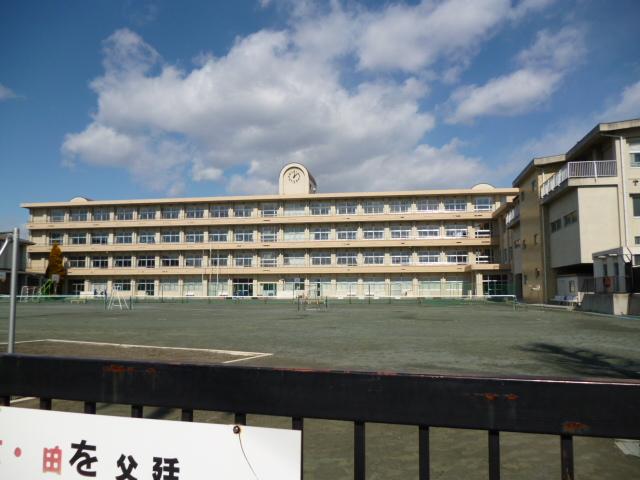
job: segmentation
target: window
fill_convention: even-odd
[[[189,218],[204,218],[204,208],[200,206],[191,206],[186,208],[186,217]]]
[[[409,239],[411,230],[408,226],[407,226],[401,225],[403,226],[393,226],[390,228],[391,234],[391,238],[394,239]]]
[[[261,229],[261,238],[262,242],[276,242],[277,240],[277,229],[274,227],[265,227]]]
[[[228,264],[228,255],[225,253],[213,253],[211,257],[210,258],[210,266],[227,266]]]
[[[164,219],[178,219],[180,215],[180,210],[179,208],[174,206],[169,206],[171,207],[163,207],[161,211],[161,218]]]
[[[364,213],[367,214],[383,214],[384,212],[384,205],[382,201],[366,201],[364,204]]]
[[[121,231],[116,233],[115,238],[115,243],[118,244],[129,244],[133,243],[133,233],[129,231]]]
[[[365,265],[380,265],[384,264],[384,252],[364,252],[363,256]]]
[[[409,265],[410,263],[411,255],[407,252],[395,252],[391,254],[391,261],[392,265]]]
[[[537,245],[538,243],[538,234],[534,234],[533,239],[534,245]]]
[[[305,215],[305,208],[304,204],[295,203],[288,203],[284,205],[284,215],[287,216],[301,216]]]
[[[141,268],[154,268],[155,266],[155,256],[153,255],[139,255],[137,258],[137,266]]]
[[[531,192],[536,192],[537,186],[537,180],[535,179],[531,181]]]
[[[56,244],[61,245],[63,244],[64,235],[62,233],[58,232],[51,232],[49,235],[49,244],[52,245]]]
[[[304,253],[296,252],[292,252],[283,254],[283,264],[286,266],[304,266],[305,262],[305,257]]]
[[[87,221],[88,215],[88,214],[87,210],[73,210],[71,211],[70,220],[73,221]]]
[[[251,230],[238,230],[234,232],[234,237],[236,242],[253,242],[253,231]]]
[[[217,218],[225,218],[229,216],[229,207],[225,205],[215,205],[211,207],[211,211],[210,212],[212,217]]]
[[[69,267],[72,268],[84,268],[86,264],[85,261],[86,261],[84,256],[72,256],[70,257],[69,258]]]
[[[127,291],[127,292],[131,291],[131,281],[129,280],[114,280],[112,286],[113,284],[113,290],[120,291]]]
[[[330,265],[331,263],[331,257],[330,253],[326,252],[315,252],[311,254],[311,265]]]
[[[104,245],[108,244],[108,240],[109,236],[108,233],[104,232],[93,232],[91,235],[91,243],[95,245]]]
[[[260,257],[260,265],[263,267],[273,267],[277,266],[277,257],[275,253],[273,252],[261,252]]]
[[[329,240],[330,232],[330,228],[322,227],[318,227],[313,229],[312,235],[312,239],[315,240]]]
[[[116,268],[131,267],[132,265],[132,261],[131,256],[115,256],[113,262],[113,266]]]
[[[354,252],[340,252],[336,254],[336,261],[337,265],[346,266],[357,266],[357,254]]]
[[[228,230],[217,229],[209,232],[209,241],[214,242],[227,242],[228,240]]]
[[[439,201],[436,199],[418,199],[416,202],[416,207],[418,212],[435,212],[439,210]]]
[[[447,198],[444,202],[445,211],[466,211],[467,204],[465,200],[460,198]]]
[[[417,234],[418,238],[438,238],[440,235],[440,227],[437,225],[417,225]]]
[[[202,267],[202,256],[200,255],[189,255],[185,257],[185,267]]]
[[[118,208],[116,212],[116,220],[123,221],[129,220],[133,220],[133,209],[131,208]]]
[[[284,231],[284,241],[301,241],[305,240],[305,231],[304,227],[286,227]]]
[[[636,245],[640,245],[640,236],[636,236],[634,237],[635,243]]]
[[[633,216],[636,217],[640,217],[640,195],[632,195],[633,207]]]
[[[445,236],[449,238],[463,238],[468,236],[468,230],[466,225],[445,225]]]
[[[468,260],[468,254],[466,251],[459,250],[447,252],[447,262],[455,264],[466,264]]]
[[[474,210],[477,211],[491,211],[493,208],[493,199],[490,197],[476,197],[475,199],[474,206]]]
[[[628,139],[629,148],[630,160],[631,167],[640,167],[640,139]]]
[[[409,200],[393,200],[389,202],[389,209],[390,213],[398,214],[401,213],[406,213],[410,211],[411,204]]]
[[[363,229],[363,238],[366,240],[380,240],[384,239],[384,228],[380,227],[372,226],[368,226]]]
[[[153,207],[141,207],[139,213],[139,219],[144,220],[151,220],[155,219],[156,215],[156,209]]]
[[[340,215],[355,215],[357,210],[357,204],[354,202],[339,202],[337,206],[337,214]]]
[[[315,203],[310,205],[310,211],[311,215],[329,215],[330,213],[330,205],[325,203]]]
[[[559,219],[556,220],[551,222],[550,225],[551,231],[552,233],[556,232],[561,229],[562,225],[561,220]]]
[[[108,268],[108,257],[106,256],[94,256],[91,261],[92,263],[92,267],[95,268]]]
[[[162,232],[161,237],[163,243],[179,243],[180,241],[180,232],[176,230],[172,230],[174,231],[168,231]]]
[[[204,232],[202,231],[187,231],[185,237],[185,241],[188,243],[203,243],[204,241]]]
[[[147,244],[151,244],[155,243],[155,232],[151,231],[141,231],[138,235],[138,243]]]
[[[340,240],[356,240],[357,238],[357,229],[354,227],[342,227],[337,230],[337,239]]]
[[[51,213],[50,218],[51,222],[64,222],[65,220],[65,214],[64,210],[58,209],[54,210],[52,210]]]
[[[81,245],[86,244],[86,233],[84,232],[74,232],[70,234],[69,235],[69,240],[71,245]]]
[[[236,253],[234,256],[234,260],[235,266],[240,267],[251,267],[253,262],[253,255],[244,253]]]
[[[238,205],[234,207],[234,216],[237,217],[251,217],[253,208],[243,205]]]
[[[93,221],[107,221],[110,219],[110,215],[108,210],[106,209],[97,209],[93,211],[92,218]]]
[[[268,203],[270,204],[263,204],[261,207],[261,216],[266,217],[274,217],[278,215],[278,205],[273,203]]]
[[[138,280],[137,283],[137,290],[140,294],[141,291],[144,295],[153,296],[154,294],[154,281],[152,280],[148,280],[144,279],[146,280]]]
[[[578,216],[576,211],[573,211],[563,217],[564,228],[575,223],[578,221]]]
[[[164,267],[178,267],[179,265],[179,258],[178,254],[166,254],[161,256],[161,266]]]
[[[419,251],[418,254],[418,262],[421,264],[434,264],[440,262],[440,253],[437,251]]]

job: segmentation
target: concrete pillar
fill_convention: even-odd
[[[475,275],[475,295],[479,296],[483,295],[483,274],[478,272]]]

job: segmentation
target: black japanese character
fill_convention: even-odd
[[[154,463],[152,476],[154,480],[179,480],[178,474],[181,470],[176,466],[179,462],[177,458],[168,458],[154,457],[153,459]]]
[[[77,450],[71,459],[70,458],[69,464],[73,466],[77,461],[76,469],[79,474],[86,477],[96,477],[96,472],[91,470],[93,463],[98,461],[97,457],[91,455],[86,452],[96,451],[96,446],[88,445],[85,439],[78,444],[72,442],[71,447]]]
[[[117,462],[117,465],[121,472],[121,475],[114,477],[118,480],[137,480],[137,478],[132,475],[132,471],[137,468],[138,464],[132,456],[128,455],[126,458],[122,453]],[[125,465],[125,460],[128,460],[128,465]]]

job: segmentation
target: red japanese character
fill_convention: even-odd
[[[61,474],[62,458],[62,453],[61,449],[57,445],[51,449],[43,448],[43,473],[52,473]]]

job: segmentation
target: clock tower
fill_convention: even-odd
[[[304,165],[297,163],[291,163],[284,166],[280,172],[279,183],[279,194],[284,195],[310,194],[316,192],[316,184],[315,180]]]

